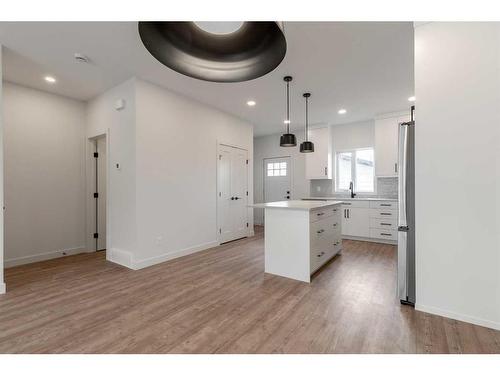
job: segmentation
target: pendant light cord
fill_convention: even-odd
[[[289,130],[290,128],[290,108],[289,91],[289,81],[287,81],[287,86],[286,90],[287,94],[287,134],[291,132]]]
[[[305,116],[305,140],[308,141],[308,99],[310,98],[306,97],[306,101]]]

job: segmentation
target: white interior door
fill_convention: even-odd
[[[218,217],[220,241],[225,242],[248,236],[248,206],[247,151],[245,150],[229,146],[219,145],[218,168]]]
[[[276,158],[264,159],[264,201],[266,202],[283,201],[291,198],[291,174],[290,157],[282,157]]]
[[[106,137],[101,137],[96,140],[96,152],[98,153],[97,164],[97,181],[96,186],[98,195],[96,208],[97,208],[96,218],[97,222],[97,227],[96,225],[98,236],[96,246],[96,250],[106,250],[106,188],[107,162]]]

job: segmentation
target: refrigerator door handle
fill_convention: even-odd
[[[400,167],[399,170],[399,192],[398,190],[399,198],[399,208],[398,223],[399,227],[407,227],[407,159],[407,155],[408,127],[408,123],[401,123],[399,127],[399,132],[398,163]]]

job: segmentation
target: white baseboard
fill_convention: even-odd
[[[132,253],[128,251],[115,248],[113,248],[108,251],[107,250],[106,256],[107,260],[125,267],[132,269],[134,269],[133,266],[132,257],[133,259]]]
[[[27,256],[8,259],[4,259],[4,264],[5,268],[8,268],[25,264],[58,258],[70,255],[74,255],[87,252],[87,247],[83,246],[79,247],[61,250],[31,255]]]
[[[203,244],[169,253],[132,262],[132,268],[136,270],[144,268],[164,262],[170,260],[188,255],[204,250],[220,245],[218,241],[214,241]]]
[[[453,319],[477,325],[497,330],[500,330],[500,322],[496,322],[479,318],[446,310],[430,306],[420,305],[422,304],[416,304],[415,307],[416,310]]]
[[[5,294],[6,292],[6,284],[2,282],[1,284],[0,282],[0,294]]]

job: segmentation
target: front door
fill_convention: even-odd
[[[290,157],[282,157],[276,158],[264,159],[264,201],[269,202],[289,200],[291,197],[291,188]]]
[[[218,156],[218,212],[219,236],[221,242],[226,242],[245,237],[248,235],[248,207],[247,151],[242,149],[223,145],[220,145]]]

